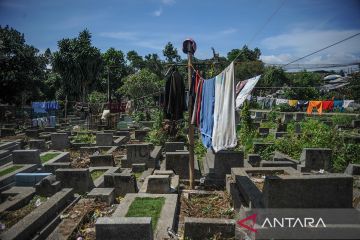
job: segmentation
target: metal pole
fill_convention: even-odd
[[[189,130],[188,134],[189,138],[189,173],[190,189],[194,189],[194,128],[191,122],[192,108],[193,108],[191,99],[190,98],[190,92],[192,81],[192,67],[191,69],[192,63],[192,55],[191,51],[188,51],[188,82],[189,90],[188,117],[188,124]]]
[[[107,93],[108,105],[110,101],[110,87],[109,84],[110,86],[109,81],[109,77],[110,67],[108,67],[107,83]]]

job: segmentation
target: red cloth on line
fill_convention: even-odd
[[[327,101],[322,101],[322,109],[325,110],[329,110],[329,111],[333,110],[334,105],[334,101],[329,100]]]
[[[196,119],[196,123],[199,128],[200,124],[200,113],[202,97],[202,92],[203,84],[204,80],[203,79],[199,79],[199,84],[197,96],[198,97],[197,102],[198,100],[197,108]]]

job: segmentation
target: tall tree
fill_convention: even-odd
[[[149,69],[150,71],[154,73],[160,78],[164,78],[162,61],[161,60],[157,54],[149,54],[145,56],[145,67]]]
[[[228,60],[231,61],[233,61],[237,56],[237,59],[235,59],[239,62],[256,61],[258,61],[259,60],[261,53],[260,49],[256,48],[254,48],[254,50],[249,49],[247,45],[244,45],[242,49],[232,49],[227,55]]]
[[[118,98],[120,98],[120,95],[116,94],[116,90],[122,85],[122,79],[126,77],[129,71],[127,65],[126,67],[126,62],[124,54],[121,50],[115,50],[117,49],[110,47],[106,52],[102,54],[102,58],[104,63],[104,70],[102,76],[102,80],[101,84],[103,90],[107,89],[107,82],[109,77],[110,95],[114,95]]]
[[[176,48],[175,48],[171,42],[168,42],[166,46],[164,47],[163,54],[165,57],[167,61],[167,62],[171,63],[175,62],[179,62],[181,59],[181,58],[178,54],[178,52]]]
[[[139,70],[144,67],[144,61],[142,57],[136,51],[132,50],[127,53],[127,59],[132,72],[134,73],[138,71]]]
[[[40,95],[39,85],[44,78],[45,61],[43,57],[36,48],[25,43],[24,35],[9,26],[0,27],[0,101],[7,103],[23,104],[27,101],[37,99]]]
[[[55,71],[61,75],[63,82],[64,93],[71,96],[79,101],[78,95],[82,95],[82,101],[85,101],[88,89],[91,84],[98,79],[102,66],[102,58],[99,49],[91,45],[91,33],[86,29],[79,33],[78,38],[68,39],[63,39],[58,42],[58,51],[54,53],[53,66]]]

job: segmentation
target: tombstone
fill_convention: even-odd
[[[4,128],[0,129],[0,137],[14,136],[16,135],[15,130],[16,129],[10,128]]]
[[[283,137],[287,135],[287,132],[275,132],[275,138],[277,139]]]
[[[30,138],[38,138],[39,136],[39,131],[36,129],[29,129],[25,130],[25,135]]]
[[[144,163],[135,163],[133,164],[132,165],[132,172],[139,173],[143,172],[143,171],[147,170],[147,165]]]
[[[181,179],[189,179],[189,152],[187,151],[181,151],[179,152],[167,152],[166,154],[165,167],[166,170],[173,170],[177,176],[178,174],[180,178]]]
[[[360,164],[349,164],[346,169],[344,173],[346,174],[353,175],[360,175]]]
[[[116,131],[115,134],[117,136],[124,136],[128,138],[130,138],[130,131]]]
[[[44,178],[50,175],[52,173],[18,173],[16,174],[15,175],[15,186],[32,187],[36,185],[36,184]]]
[[[263,112],[255,111],[255,117],[254,115],[255,120],[259,120],[263,118]]]
[[[291,113],[284,113],[282,117],[281,122],[286,124],[292,121],[293,119],[293,114]]]
[[[115,199],[114,188],[94,188],[87,194],[87,198],[93,198],[97,201],[101,201],[106,203],[109,206],[113,204]]]
[[[73,188],[75,193],[79,193],[82,194],[90,191],[94,186],[93,180],[92,179],[88,168],[84,169],[74,168],[70,168],[72,169],[57,169],[55,172],[57,181],[61,181],[62,188]]]
[[[257,142],[253,142],[253,145],[254,153],[258,153],[264,150],[269,147],[270,147],[274,145],[273,143]]]
[[[107,188],[114,188],[115,190],[115,197],[124,196],[128,193],[136,193],[138,189],[137,190],[137,185],[135,177],[131,174],[127,172],[122,172],[124,173],[105,173],[104,176],[104,187]]]
[[[35,185],[36,193],[37,195],[42,196],[50,197],[51,196],[57,192],[61,190],[61,183],[60,181],[56,181],[56,176],[51,174],[42,179],[42,180]]]
[[[160,194],[169,193],[170,191],[170,179],[169,175],[151,175],[147,177],[147,187],[146,191],[147,193]]]
[[[111,133],[97,133],[96,136],[96,145],[99,146],[112,146],[113,144],[113,134]]]
[[[225,182],[225,178],[226,174],[231,174],[231,168],[238,167],[244,167],[244,154],[242,151],[238,151],[222,150],[218,152],[214,153],[211,149],[208,149],[205,157],[204,168],[204,172],[208,175],[210,179],[215,179],[220,180]]]
[[[29,148],[32,149],[38,149],[42,151],[45,151],[46,149],[46,144],[44,139],[31,139],[33,140],[29,140]]]
[[[251,166],[255,167],[259,167],[260,165],[261,160],[261,156],[258,154],[248,154],[248,161]]]
[[[324,169],[326,171],[330,171],[332,168],[332,150],[328,148],[304,148],[301,155],[300,160],[301,162],[305,162],[305,169],[319,171],[320,169]]]
[[[258,131],[261,136],[265,136],[266,137],[269,133],[269,128],[261,127],[258,129]]]
[[[41,165],[40,152],[38,149],[34,149],[30,150],[15,150],[12,152],[13,158],[13,163],[16,164],[37,164]]]
[[[44,127],[44,132],[56,132],[56,127]]]
[[[68,135],[67,133],[52,133],[51,136],[51,148],[55,150],[58,150],[62,151],[70,146],[69,142]]]
[[[149,131],[147,130],[135,130],[135,139],[141,141],[145,141],[147,135]]]
[[[352,120],[351,125],[353,128],[360,128],[360,120]]]
[[[184,150],[184,142],[165,142],[165,152],[176,152],[178,150]]]
[[[305,118],[305,114],[303,113],[295,113],[293,116],[295,121],[298,121],[296,122],[301,121]]]
[[[151,148],[151,144],[147,143],[143,143],[145,144],[128,144],[126,145],[127,155],[127,160],[128,164],[137,163],[147,163],[147,162],[150,158]]]
[[[285,123],[278,123],[277,126],[276,131],[279,132],[286,132],[287,130],[287,124]]]
[[[110,166],[115,166],[114,158],[112,154],[107,154],[105,155],[91,155],[90,158],[90,166],[93,167]]]

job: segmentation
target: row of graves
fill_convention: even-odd
[[[146,141],[147,132],[151,129],[153,122],[134,123],[128,116],[114,129],[106,129],[86,132],[96,141],[93,143],[72,141],[82,131],[70,130],[73,126],[69,123],[58,125],[54,128],[28,129],[22,132],[5,133],[12,138],[3,137],[0,146],[0,239],[181,239],[253,239],[255,233],[239,225],[239,220],[247,216],[252,211],[258,209],[309,209],[353,209],[360,208],[360,165],[350,164],[344,173],[332,173],[331,149],[309,148],[303,149],[300,159],[293,159],[280,152],[274,152],[273,159],[262,159],[258,153],[265,146],[263,142],[254,143],[255,153],[245,157],[243,151],[222,151],[215,153],[209,150],[204,158],[195,160],[195,189],[189,189],[189,152],[184,142],[168,142],[163,146],[156,146]],[[287,113],[281,124],[282,129],[258,129],[263,135],[272,134],[282,137],[280,133],[286,124]],[[296,114],[291,117],[299,122],[300,117]],[[356,121],[352,129],[360,129]],[[269,229],[261,228],[257,229],[266,233]],[[260,120],[267,117],[258,115]],[[73,124],[79,124],[76,118]],[[2,129],[11,129],[8,125]],[[333,228],[338,229],[336,223]]]

